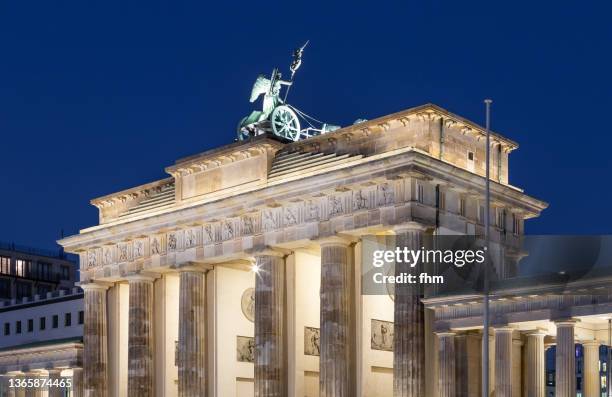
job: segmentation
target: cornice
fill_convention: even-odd
[[[322,141],[332,139],[345,139],[350,141],[354,134],[360,134],[364,136],[368,136],[374,132],[384,132],[392,128],[393,124],[399,124],[405,127],[413,120],[425,120],[430,121],[444,118],[445,127],[459,127],[463,135],[474,135],[480,140],[486,137],[486,129],[478,124],[466,119],[432,103],[428,103],[423,105],[411,108],[395,113],[348,126],[323,135],[312,137],[308,139],[287,144],[286,148],[290,150],[298,150],[302,146],[315,146]],[[491,140],[490,145],[496,145],[501,144],[503,153],[508,153],[518,148],[518,143],[505,137],[498,133],[490,131]]]
[[[91,247],[112,244],[145,235],[192,225],[200,225],[220,219],[240,217],[259,208],[275,208],[283,203],[300,202],[312,197],[330,195],[339,190],[359,190],[366,186],[374,186],[382,181],[390,182],[398,178],[408,178],[416,172],[435,178],[448,180],[454,185],[460,185],[475,192],[484,192],[483,177],[469,172],[419,152],[410,147],[395,151],[360,159],[334,170],[306,177],[301,174],[293,180],[284,180],[232,196],[230,201],[223,197],[204,202],[197,202],[183,208],[176,208],[161,214],[127,222],[105,224],[83,230],[80,234],[63,239],[58,242],[68,250],[73,252]],[[535,215],[545,208],[547,204],[508,186],[491,182],[492,195],[508,205]],[[313,186],[317,187],[317,193],[313,196]],[[244,203],[249,203],[247,212]]]

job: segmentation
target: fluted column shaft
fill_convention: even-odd
[[[512,358],[513,342],[512,338],[513,330],[512,328],[503,327],[494,329],[495,335],[495,397],[512,397]]]
[[[61,397],[64,395],[64,391],[65,387],[54,386],[52,382],[59,384],[61,379],[61,370],[57,369],[53,369],[48,371],[49,375],[48,377],[51,382],[48,388],[48,397]]]
[[[527,335],[526,362],[526,369],[525,373],[526,377],[526,397],[545,397],[545,348],[544,343],[545,333],[535,332]]]
[[[73,368],[72,385],[71,390],[72,388],[72,397],[83,397],[83,369],[81,368]]]
[[[575,397],[576,393],[575,355],[575,350],[574,331],[575,321],[571,320],[556,322],[557,329],[556,358],[556,378],[555,397]]]
[[[10,387],[11,383],[10,384],[11,378],[14,382],[16,378],[15,376],[8,375],[4,375],[1,377],[2,381],[2,392],[6,393],[5,395],[8,397],[16,397],[15,389],[14,387],[12,388]]]
[[[285,305],[285,273],[284,258],[272,254],[256,256],[256,264],[258,269],[255,286],[255,362],[254,375],[255,397],[284,397],[287,393],[286,351],[284,340]]]
[[[149,397],[153,396],[154,373],[153,334],[153,278],[145,276],[133,276],[128,279],[129,283],[129,318],[128,341],[128,396],[133,397]]]
[[[599,347],[600,345],[598,341],[589,341],[584,343],[583,342],[584,362],[584,370],[583,372],[584,378],[583,382],[584,386],[584,397],[599,397],[600,395],[599,361]]]
[[[43,397],[46,393],[47,389],[43,382],[46,381],[47,377],[38,373],[33,372],[31,373],[26,373],[24,378],[34,380],[34,385],[31,387],[25,387],[25,397]],[[36,383],[37,379],[40,383]]]
[[[25,388],[14,388],[13,391],[15,397],[25,397]],[[14,379],[17,380],[19,380],[18,379],[23,381],[25,379],[25,375],[23,374],[17,374],[19,375],[15,375]]]
[[[455,342],[455,334],[450,332],[437,333],[439,343],[438,346],[439,372],[438,376],[439,392],[439,397],[455,397],[456,391]]]
[[[340,397],[349,396],[350,380],[349,366],[350,354],[350,332],[349,305],[351,285],[349,262],[349,243],[338,239],[321,242],[321,277],[320,300],[320,397]]]
[[[178,387],[179,397],[198,397],[205,394],[205,377],[206,355],[205,351],[206,307],[205,273],[197,269],[181,271],[180,276],[179,307],[179,351],[178,374],[179,382]]]
[[[395,287],[394,320],[394,368],[393,383],[394,397],[422,397],[425,393],[425,349],[424,326],[424,307],[421,301],[422,294],[419,286],[397,283]],[[396,247],[405,247],[416,250],[422,248],[424,229],[417,224],[411,224],[410,227],[396,231]],[[406,273],[419,274],[421,270],[421,265],[412,269],[408,263],[395,263],[395,275]]]
[[[107,306],[106,291],[109,286],[92,283],[88,284],[82,284],[81,287],[84,291],[84,333],[83,361],[84,397],[108,397],[108,359]]]

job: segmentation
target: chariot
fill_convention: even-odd
[[[257,110],[241,120],[238,126],[238,139],[244,140],[254,136],[269,132],[288,140],[295,141],[328,132],[340,128],[339,126],[324,123],[310,116],[285,102],[296,71],[301,64],[301,55],[307,43],[293,53],[294,58],[290,67],[291,73],[291,80],[282,80],[282,74],[275,68],[268,79],[263,75],[259,75],[254,84],[251,92],[250,103],[255,102],[263,93],[263,105],[261,111]],[[285,96],[281,100],[280,95],[282,86],[286,86]]]

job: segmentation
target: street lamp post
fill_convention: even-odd
[[[485,185],[485,248],[487,251],[487,259],[484,264],[483,291],[483,340],[482,363],[482,397],[488,397],[489,393],[489,328],[490,324],[489,311],[489,278],[490,256],[489,249],[490,235],[489,231],[490,225],[490,108],[492,103],[492,99],[485,99],[484,101],[486,108],[486,162]]]

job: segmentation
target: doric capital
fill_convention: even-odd
[[[130,274],[125,276],[124,278],[129,282],[127,283],[142,282],[154,282],[159,276],[155,274],[149,273],[144,273],[140,272],[138,273]]]
[[[574,328],[575,326],[579,321],[578,319],[570,318],[567,318],[563,319],[553,320],[558,329],[559,328],[564,328],[562,327],[570,328]]]
[[[105,291],[110,288],[113,284],[111,283],[95,281],[92,281],[88,282],[80,282],[75,284],[85,291],[101,290]]]
[[[354,240],[350,238],[342,236],[334,235],[335,236],[330,236],[321,238],[316,240],[316,241],[321,247],[325,246],[334,245],[338,245],[347,247],[354,242]]]
[[[528,337],[541,338],[539,337],[543,338],[547,336],[547,332],[544,330],[540,329],[537,329],[533,330],[525,332],[525,335]]]
[[[511,327],[507,325],[498,325],[500,326],[494,325],[493,328],[495,333],[510,333],[514,332],[515,328]]]
[[[588,340],[584,341],[579,342],[585,347],[591,347],[598,348],[598,347],[603,344],[597,340]]]
[[[184,272],[198,272],[205,273],[213,269],[213,266],[209,264],[205,264],[194,262],[185,262],[187,263],[176,264],[171,267],[179,273]]]
[[[423,232],[426,230],[426,226],[420,223],[411,221],[412,222],[409,222],[397,225],[394,225],[392,229],[393,231],[396,235],[401,233],[408,232],[420,231]]]
[[[254,260],[258,257],[270,256],[277,257],[284,257],[290,254],[292,252],[289,250],[268,246],[263,247],[244,251],[248,256]]]

